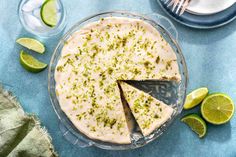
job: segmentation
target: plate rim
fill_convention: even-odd
[[[183,22],[176,18],[175,16],[171,15],[169,11],[167,10],[166,9],[163,5],[162,1],[161,3],[162,0],[158,0],[156,1],[160,4],[159,5],[162,9],[170,18],[183,25],[187,26],[191,28],[200,29],[212,29],[216,28],[221,27],[231,22],[236,19],[236,12],[234,16],[234,17],[222,23],[215,25],[210,26],[206,26],[200,25],[202,26],[196,25],[192,25],[185,22]],[[210,16],[214,14],[208,15],[198,15],[194,14],[192,15],[201,16]],[[235,4],[236,6],[236,3],[231,6],[232,8]],[[230,8],[230,7],[226,9],[226,10]],[[186,13],[190,14],[189,12]]]
[[[226,10],[232,6],[236,3],[236,1],[232,1],[232,4],[231,4],[223,9],[221,10],[209,13],[202,13],[196,12],[192,10],[189,9],[189,7],[187,7],[186,12],[188,12],[188,13],[200,16],[208,16],[219,13],[225,10]]]

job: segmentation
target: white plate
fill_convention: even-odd
[[[208,15],[217,13],[222,11],[228,8],[234,4],[235,2],[236,4],[236,0],[191,0],[191,1],[187,9],[188,12],[199,15]]]

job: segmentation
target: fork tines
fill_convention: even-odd
[[[186,9],[190,1],[191,0],[164,0],[164,3],[168,6],[166,7],[171,7],[172,5],[172,12],[176,13],[174,14],[182,15]]]

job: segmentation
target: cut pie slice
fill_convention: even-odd
[[[144,136],[146,136],[153,132],[154,130],[158,128],[168,120],[171,116],[174,110],[174,109],[167,105],[163,102],[156,99],[148,94],[141,91],[124,82],[120,82],[120,85],[125,98],[128,103],[129,106],[131,111],[135,118]]]

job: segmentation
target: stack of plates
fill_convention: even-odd
[[[186,11],[183,15],[180,16],[172,12],[171,7],[168,8],[166,4],[164,2],[167,0],[157,0],[165,12],[175,20],[185,25],[196,28],[206,28],[204,29],[211,28],[215,28],[226,24],[230,22],[236,18],[236,0],[191,0],[191,1]]]

